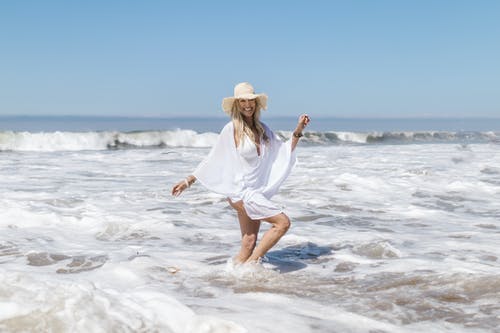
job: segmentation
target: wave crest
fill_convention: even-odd
[[[411,132],[335,132],[306,132],[303,139],[304,142],[312,145],[339,144],[396,144],[429,143],[480,143],[491,142],[496,143],[500,142],[500,132],[445,132],[433,131]],[[292,134],[289,132],[281,131],[277,133],[283,138],[288,138]]]
[[[96,150],[154,147],[210,147],[216,142],[217,134],[213,133],[204,133],[200,134],[190,130],[179,130],[175,131],[149,131],[127,132],[46,132],[48,133],[14,132],[10,131],[4,132],[0,132],[0,151],[63,151]]]
[[[0,133],[0,151],[69,151],[92,150],[125,149],[133,148],[196,147],[210,147],[215,144],[218,134],[210,132],[204,133],[198,133],[192,130],[176,130],[172,131],[145,131],[123,132],[114,131],[92,132],[42,132],[38,133],[5,131]],[[431,131],[425,132],[344,132],[340,131],[318,132],[306,132],[302,140],[305,145],[330,145],[353,144],[407,144],[430,143],[500,143],[500,132],[435,132]],[[290,138],[292,132],[282,131],[277,131],[278,136],[286,140]]]

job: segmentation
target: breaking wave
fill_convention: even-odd
[[[202,133],[200,134],[190,130],[178,130],[176,131],[148,131],[126,132],[42,132],[38,133],[24,132],[0,132],[0,151],[63,151],[98,150],[137,148],[156,147],[160,148],[165,147],[211,147],[215,142],[217,137],[217,133]]]
[[[210,132],[200,133],[190,130],[176,130],[172,131],[145,131],[123,132],[112,131],[92,132],[20,132],[6,131],[0,132],[0,151],[68,151],[122,149],[178,147],[210,147],[214,145],[218,134]],[[330,132],[306,132],[302,141],[307,145],[373,144],[407,144],[430,143],[500,143],[500,132],[366,132]],[[277,131],[278,135],[286,140],[291,136],[291,132],[283,131]]]
[[[500,132],[441,132],[435,131],[413,132],[349,132],[331,131],[329,132],[306,132],[303,141],[309,144],[323,145],[328,144],[407,144],[430,143],[486,143],[491,142],[496,143],[500,143]],[[289,137],[291,133],[283,132],[278,132],[281,137]]]

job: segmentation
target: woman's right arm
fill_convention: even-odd
[[[304,114],[299,117],[298,123],[296,129],[292,132],[292,136],[291,140],[292,140],[291,144],[292,150],[293,151],[298,143],[299,139],[303,136],[303,131],[305,127],[309,124],[310,120],[309,116],[306,114]]]
[[[190,175],[184,179],[176,184],[172,189],[172,195],[177,197],[178,196],[185,190],[195,183],[197,179],[196,178],[194,175]]]

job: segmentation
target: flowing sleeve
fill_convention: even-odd
[[[292,151],[291,140],[284,142],[272,131],[266,126],[264,126],[268,137],[270,140],[270,152],[268,165],[270,169],[267,183],[263,193],[264,196],[269,199],[275,194],[276,194],[282,184],[288,177],[297,161],[296,154],[296,150]]]
[[[222,195],[231,197],[240,192],[242,174],[241,176],[240,172],[239,161],[234,141],[233,126],[232,122],[228,122],[222,130],[218,137],[217,141],[206,158],[198,165],[193,174],[201,184],[209,190]]]

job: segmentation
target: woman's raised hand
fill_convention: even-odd
[[[297,134],[302,134],[302,132],[307,125],[309,124],[310,120],[309,116],[306,114],[304,114],[299,117],[297,127],[295,131],[293,131]]]

